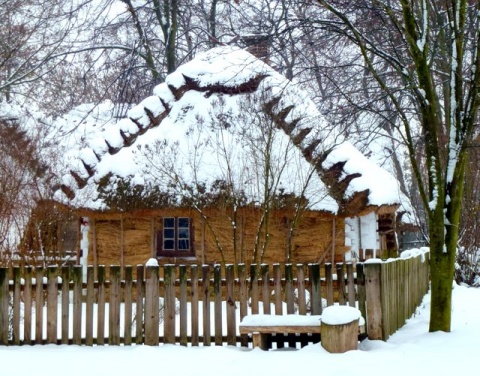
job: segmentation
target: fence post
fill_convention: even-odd
[[[8,268],[0,267],[0,345],[8,345],[9,333],[9,321],[8,317],[9,309],[9,289],[8,272]]]
[[[145,314],[145,345],[158,346],[159,342],[159,266],[147,266],[146,269]]]
[[[366,302],[367,328],[368,338],[371,340],[384,340],[384,328],[382,306],[382,295],[381,276],[382,264],[381,263],[368,263],[364,264],[365,278]]]

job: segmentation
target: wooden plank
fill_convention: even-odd
[[[187,304],[188,306],[187,299],[187,270],[185,265],[180,265],[179,268],[180,292],[180,310],[179,314],[180,316],[179,320],[180,330],[180,345],[187,346],[188,342],[187,331]]]
[[[145,345],[154,346],[158,346],[159,342],[159,266],[147,266],[146,269],[145,303]]]
[[[295,304],[294,306],[295,300],[294,296],[293,273],[293,268],[292,264],[285,264],[285,278],[286,282],[285,289],[287,308],[287,314],[294,314],[295,312]]]
[[[133,317],[132,312],[133,290],[133,270],[131,265],[129,265],[124,268],[125,281],[125,285],[123,297],[124,307],[124,334],[123,332],[124,340],[124,345],[128,346],[132,344],[132,321]]]
[[[199,311],[198,306],[199,302],[198,281],[198,265],[192,265],[190,270],[191,274],[191,336],[192,346],[199,346]]]
[[[13,266],[13,282],[14,286],[13,297],[13,308],[12,337],[12,341],[14,345],[20,345],[20,323],[21,289],[21,271],[19,266]]]
[[[326,291],[326,294],[327,306],[330,306],[334,305],[334,297],[333,276],[333,272],[332,263],[326,263],[325,266]]]
[[[258,314],[259,312],[259,288],[258,284],[257,265],[255,264],[251,264],[250,267],[250,292],[251,310],[252,314]]]
[[[283,301],[282,296],[283,298],[282,289],[282,278],[280,264],[277,263],[273,265],[274,290],[275,298],[275,315],[282,315],[283,313]]]
[[[270,288],[269,281],[270,283],[269,270],[269,265],[267,264],[263,264],[261,265],[262,287],[262,296],[263,310],[263,314],[269,314],[271,313],[270,304]]]
[[[203,330],[203,342],[204,346],[211,346],[211,338],[210,307],[210,269],[209,265],[202,265],[202,302]]]
[[[8,268],[4,267],[0,267],[0,345],[8,346],[9,336],[9,313],[8,315],[9,307],[9,287],[8,272]]]
[[[237,267],[238,270],[239,280],[240,314],[240,320],[247,316],[248,310],[248,289],[246,277],[246,273],[245,264],[239,264]],[[241,346],[248,346],[248,335],[244,333],[241,337]]]
[[[355,289],[354,272],[353,264],[349,261],[346,266],[347,272],[348,292],[348,302],[349,306],[354,307],[356,307],[356,293]]]
[[[382,264],[378,263],[374,263],[372,264],[364,264],[365,278],[366,300],[367,328],[368,338],[371,340],[383,340],[384,335],[383,330],[383,319],[381,299],[382,294],[381,293],[382,286],[381,285],[381,268]]]
[[[32,266],[26,266],[24,270],[25,279],[24,294],[23,292],[24,302],[24,344],[29,346],[32,342],[32,282]]]
[[[346,305],[346,294],[345,281],[345,277],[344,264],[342,263],[337,263],[336,265],[336,269],[338,288],[338,301],[340,305]]]
[[[109,345],[120,345],[120,304],[121,292],[120,288],[121,280],[121,266],[117,265],[111,265],[110,268],[109,310]]]
[[[58,291],[57,270],[57,266],[49,266],[47,269],[47,322],[47,344],[56,344],[57,342],[58,304]]]
[[[295,334],[302,333],[321,333],[321,325],[247,325],[240,325],[239,329],[241,333],[245,334],[258,332],[259,333],[264,333],[268,334],[279,333]]]
[[[70,266],[63,266],[61,272],[62,284],[61,288],[62,294],[61,303],[62,304],[61,311],[61,326],[62,324],[61,333],[61,344],[69,344],[69,334],[70,320],[69,322],[70,314],[70,285],[69,287],[70,279]]]
[[[358,304],[358,308],[363,316],[366,320],[366,309],[365,282],[364,267],[363,263],[358,263],[356,264],[357,276],[357,288]]]
[[[73,339],[73,344],[81,345],[82,339],[82,266],[78,266],[74,266],[72,271],[73,275]]]
[[[164,305],[164,342],[167,344],[175,344],[175,318],[176,314],[175,299],[175,265],[171,264],[164,265],[164,284],[165,288]]]
[[[97,314],[97,345],[102,346],[105,342],[105,304],[106,298],[105,275],[105,265],[99,265],[96,269],[94,265],[94,275],[97,270],[98,284],[98,288],[97,295],[98,293]]]
[[[144,269],[144,265],[137,265],[136,276],[136,307],[135,320],[136,344],[144,344],[144,300],[145,292]]]
[[[321,296],[321,288],[320,271],[320,267],[318,263],[309,264],[309,273],[310,287],[311,315],[320,315],[322,311]]]
[[[93,337],[93,332],[94,310],[93,308],[94,304],[94,270],[93,266],[87,266],[87,279],[86,284],[87,282],[86,300],[85,335],[85,344],[88,346],[93,346],[94,342]],[[63,341],[63,335],[62,338]]]
[[[297,264],[297,293],[298,299],[297,297],[298,305],[298,313],[301,315],[306,315],[307,310],[306,307],[306,298],[305,293],[306,295],[305,284],[305,269],[303,264]]]
[[[43,338],[43,301],[44,303],[43,296],[43,267],[36,267],[36,278],[35,283],[36,281],[35,292],[36,296],[35,297],[35,317],[36,321],[35,326],[35,344],[42,344]]]
[[[215,345],[220,346],[222,345],[222,321],[223,323],[222,314],[222,306],[221,275],[221,264],[214,264],[214,287],[213,285],[214,292],[214,311],[215,341]]]
[[[236,345],[236,317],[235,313],[236,309],[234,291],[234,266],[230,264],[225,266],[226,272],[226,298],[227,332],[227,344],[234,346]]]

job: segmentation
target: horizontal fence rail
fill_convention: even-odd
[[[248,345],[250,339],[245,335],[239,335],[238,326],[242,318],[249,314],[305,314],[321,315],[323,307],[335,304],[356,306],[368,320],[367,282],[365,276],[369,267],[377,268],[376,264],[340,264],[279,265],[203,265],[182,265],[109,267],[99,266],[96,270],[91,266],[87,267],[86,278],[82,280],[82,266],[36,268],[24,267],[0,268],[0,345],[44,344],[123,345],[139,344],[156,345],[163,343],[197,346],[224,345]],[[320,337],[288,336],[277,336],[277,347],[318,342]],[[390,321],[396,302],[381,302],[381,313],[373,312],[375,320],[380,319],[383,325]],[[407,294],[411,298],[404,311],[406,316],[426,290],[422,288],[420,292]],[[369,295],[384,299],[392,295],[396,287],[392,285],[391,290],[382,287],[381,294],[372,290]],[[378,280],[383,284],[394,273],[383,269]],[[396,272],[396,278],[403,279],[402,272],[416,273],[416,269],[408,267]],[[424,275],[420,281],[409,283],[409,291],[414,289],[415,283],[425,284]],[[397,293],[399,299],[406,295]]]

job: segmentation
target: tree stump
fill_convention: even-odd
[[[321,331],[321,346],[331,353],[343,353],[347,351],[358,349],[358,343],[359,321],[361,315],[359,310],[355,308],[346,306],[332,306],[326,308],[322,314]]]

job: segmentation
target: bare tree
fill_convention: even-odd
[[[468,150],[477,131],[476,124],[479,103],[478,90],[480,82],[479,62],[479,15],[478,2],[464,1],[448,1],[440,3],[426,0],[415,2],[365,1],[360,4],[337,1],[318,1],[318,5],[326,11],[317,19],[318,24],[339,36],[364,62],[364,68],[371,83],[372,93],[383,97],[392,104],[385,109],[396,113],[396,122],[392,124],[401,136],[409,154],[409,159],[422,201],[427,213],[431,254],[432,301],[430,319],[430,331],[450,331],[451,315],[451,289],[458,238]],[[418,149],[422,150],[425,160],[424,170],[418,158]]]

